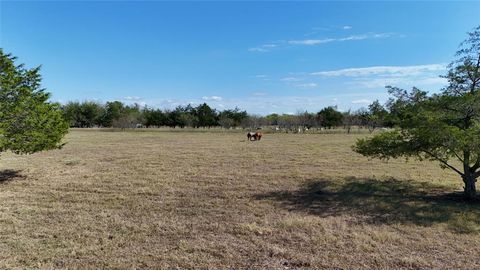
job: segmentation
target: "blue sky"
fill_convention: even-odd
[[[480,24],[480,2],[213,2],[168,2],[84,1],[80,2],[2,1],[0,5],[0,48],[19,57],[19,61],[30,67],[42,65],[43,84],[53,95],[53,101],[87,100],[135,102],[161,108],[206,102],[219,110],[237,107],[258,114],[278,113],[315,112],[326,106],[337,105],[340,110],[357,109],[376,99],[383,101],[388,97],[384,85],[393,85],[405,88],[415,86],[431,92],[438,91],[446,82],[437,76],[445,73],[445,65],[452,61],[459,44],[470,30]]]

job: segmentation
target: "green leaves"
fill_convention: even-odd
[[[412,155],[412,149],[408,147],[409,139],[403,134],[399,130],[390,131],[381,133],[371,138],[367,139],[359,139],[354,147],[353,145],[353,150],[363,155],[370,157],[382,159],[386,159]]]
[[[439,161],[441,167],[451,169],[459,174],[465,182],[465,192],[468,198],[475,195],[475,178],[480,176],[480,123],[480,27],[477,27],[461,45],[461,49],[457,53],[458,59],[450,64],[448,73],[445,77],[449,82],[449,86],[440,94],[429,96],[424,92],[414,88],[410,92],[394,87],[387,87],[392,97],[387,103],[389,116],[396,129],[388,132],[382,133],[370,138],[358,140],[353,150],[365,156],[383,159],[412,156],[421,159],[427,159]],[[463,165],[458,168],[451,163],[452,159],[459,161]],[[375,107],[382,107],[377,103]]]
[[[441,160],[445,162],[452,158],[461,159],[464,150],[468,149],[474,155],[480,154],[480,132],[479,128],[480,108],[471,96],[441,96],[437,95],[413,102],[407,103],[403,100],[391,100],[395,105],[396,120],[395,121],[396,127],[394,131],[385,132],[368,139],[359,140],[353,149],[366,156],[385,159],[405,156]]]
[[[468,38],[460,44],[460,48],[456,53],[457,59],[450,63],[449,67],[449,71],[445,77],[449,82],[449,86],[444,91],[446,94],[459,96],[468,93],[473,93],[480,89],[480,26],[477,26],[472,32],[468,33]]]
[[[343,114],[340,112],[335,109],[337,108],[331,107],[327,107],[318,112],[317,114],[317,118],[318,117],[320,121],[322,126],[325,127],[329,128],[341,125],[342,124]]]
[[[52,149],[62,147],[61,140],[68,131],[68,125],[62,115],[59,104],[47,102],[50,95],[41,88],[41,83],[40,68],[25,69],[23,65],[15,66],[14,61],[17,59],[9,54],[4,54],[0,48],[0,151],[10,150],[16,153],[32,153],[44,150]]]

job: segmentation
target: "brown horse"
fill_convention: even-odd
[[[262,133],[258,132],[249,132],[248,134],[247,132],[247,137],[249,141],[250,141],[254,140],[252,141],[260,140],[262,136]]]

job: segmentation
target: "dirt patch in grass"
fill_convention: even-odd
[[[466,204],[453,195],[461,190],[461,182],[455,174],[442,170],[434,163],[396,160],[386,163],[364,158],[352,152],[350,147],[360,135],[324,134],[268,134],[258,142],[248,142],[243,133],[173,132],[106,132],[74,130],[67,136],[67,144],[63,149],[24,156],[3,153],[0,164],[0,208],[0,268],[15,269],[101,268],[114,269],[150,268],[155,269],[329,269],[388,268],[421,269],[442,268],[471,269],[480,267],[477,255],[480,245],[478,204]]]

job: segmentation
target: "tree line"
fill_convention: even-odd
[[[107,102],[103,104],[91,101],[85,101],[83,102],[69,102],[62,106],[63,115],[71,127],[79,127],[83,128],[94,127],[113,127],[120,128],[151,127],[161,127],[165,126],[175,128],[193,127],[197,128],[202,127],[210,127],[221,126],[227,128],[239,126],[248,116],[247,112],[237,108],[220,111],[211,108],[208,104],[204,103],[195,107],[191,105],[179,106],[171,110],[166,109],[164,110],[147,107],[142,107],[138,104],[128,105],[119,101]]]
[[[188,105],[184,106],[178,106],[174,109],[157,109],[146,106],[142,107],[138,104],[129,105],[118,101],[107,102],[103,104],[93,101],[69,102],[61,107],[65,118],[71,127],[85,128],[94,127],[132,128],[139,127],[161,127],[182,128],[186,127],[201,128],[219,127],[226,128],[257,128],[267,126],[274,126],[286,130],[305,130],[313,128],[322,128],[329,129],[343,126],[349,133],[353,126],[367,128],[372,131],[380,127],[392,127],[391,115],[387,108],[381,105],[379,101],[375,101],[367,107],[355,111],[341,112],[334,106],[326,107],[316,113],[302,112],[295,114],[271,114],[264,116],[252,115],[238,108],[219,111],[204,103],[197,106]]]

